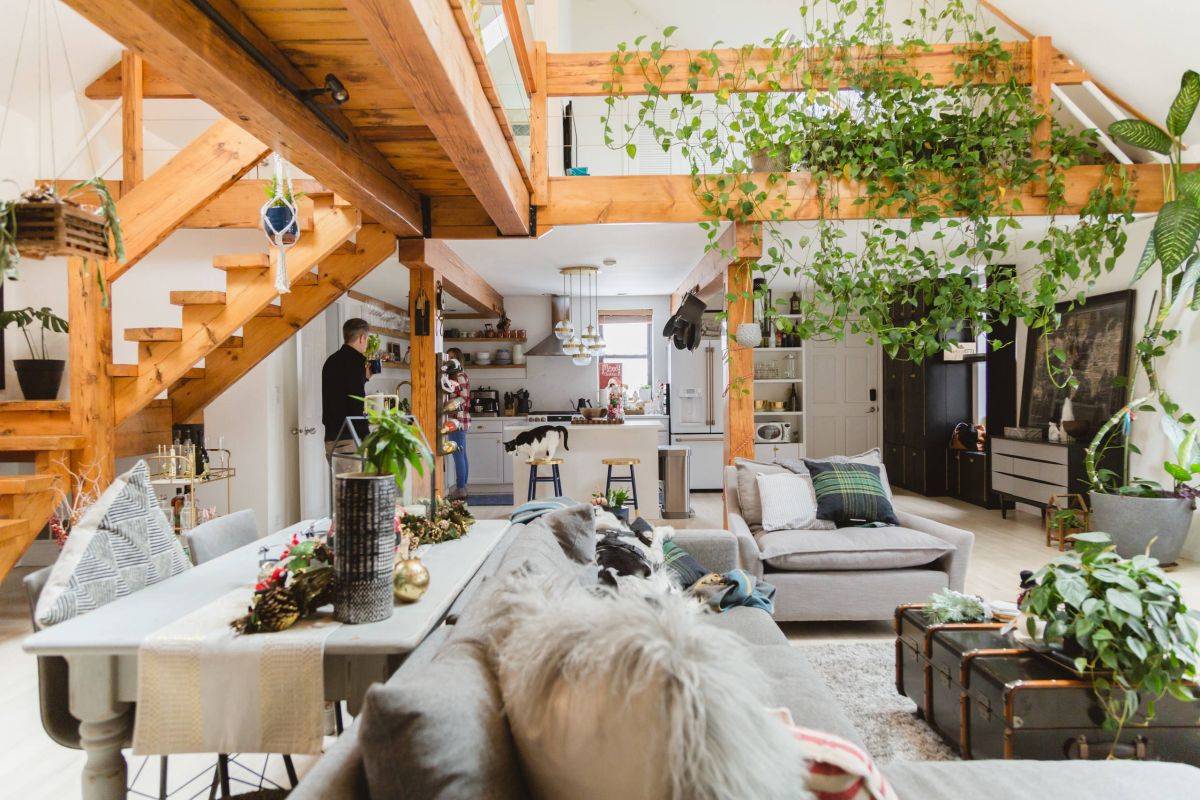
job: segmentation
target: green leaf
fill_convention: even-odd
[[[1157,250],[1155,244],[1155,239],[1152,234],[1148,238],[1134,275],[1131,281],[1131,285],[1136,283],[1153,265],[1157,260]]]
[[[1179,179],[1177,185],[1177,192],[1180,197],[1190,200],[1195,204],[1200,204],[1200,170],[1193,170],[1193,171],[1185,173]]]
[[[637,149],[637,145],[632,142],[626,144],[625,148],[627,155],[631,159],[636,158]]]
[[[1180,89],[1169,110],[1166,119],[1168,131],[1175,136],[1182,136],[1188,127],[1200,100],[1200,74],[1192,70],[1187,70],[1182,76]]]
[[[1113,606],[1133,616],[1139,617],[1143,614],[1141,602],[1135,594],[1115,588],[1108,588],[1105,593],[1106,600]]]
[[[1169,274],[1179,267],[1192,253],[1200,233],[1200,208],[1188,202],[1177,200],[1165,203],[1159,213],[1152,235],[1164,273]]]
[[[1130,145],[1162,154],[1167,155],[1171,152],[1171,138],[1166,132],[1151,123],[1136,119],[1118,120],[1109,126],[1108,132],[1113,136]]]

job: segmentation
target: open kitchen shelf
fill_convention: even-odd
[[[383,336],[405,340],[409,339],[409,334],[394,328],[385,327],[372,325],[368,327],[370,332]]]
[[[528,338],[506,337],[444,337],[443,341],[457,343],[474,343],[485,344],[495,342],[526,342]]]
[[[756,411],[754,414],[755,417],[774,416],[802,416],[804,412],[802,411]]]
[[[524,371],[527,366],[523,364],[518,365],[516,364],[509,365],[491,364],[483,365],[479,364],[466,364],[465,368],[468,373],[476,370],[485,369],[518,369]]]
[[[753,383],[762,384],[781,384],[802,383],[804,379],[798,378],[756,378]]]

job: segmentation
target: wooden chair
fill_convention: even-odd
[[[549,483],[553,485],[554,496],[563,496],[559,467],[565,462],[563,458],[531,458],[527,462],[530,468],[527,500],[532,502],[536,497],[538,483]],[[539,471],[539,466],[551,466],[551,476],[540,476]]]
[[[607,499],[613,483],[628,483],[631,488],[630,494],[633,510],[637,511],[639,506],[636,487],[635,466],[640,464],[640,459],[631,457],[602,458],[602,463],[607,466],[607,471],[605,491],[605,495]],[[629,471],[627,476],[613,476],[613,466],[627,466]]]

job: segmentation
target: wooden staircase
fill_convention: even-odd
[[[67,487],[67,467],[70,451],[82,446],[82,437],[69,435],[33,435],[15,436],[0,436],[0,456],[30,455],[36,464],[36,473],[0,477],[0,578],[7,574],[43,528],[63,497]]]

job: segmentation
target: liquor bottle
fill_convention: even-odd
[[[796,389],[796,385],[791,383],[787,404],[787,410],[795,412],[800,410],[800,399]]]
[[[799,314],[801,311],[801,300],[797,292],[793,292],[790,297],[789,306],[791,314]]]

